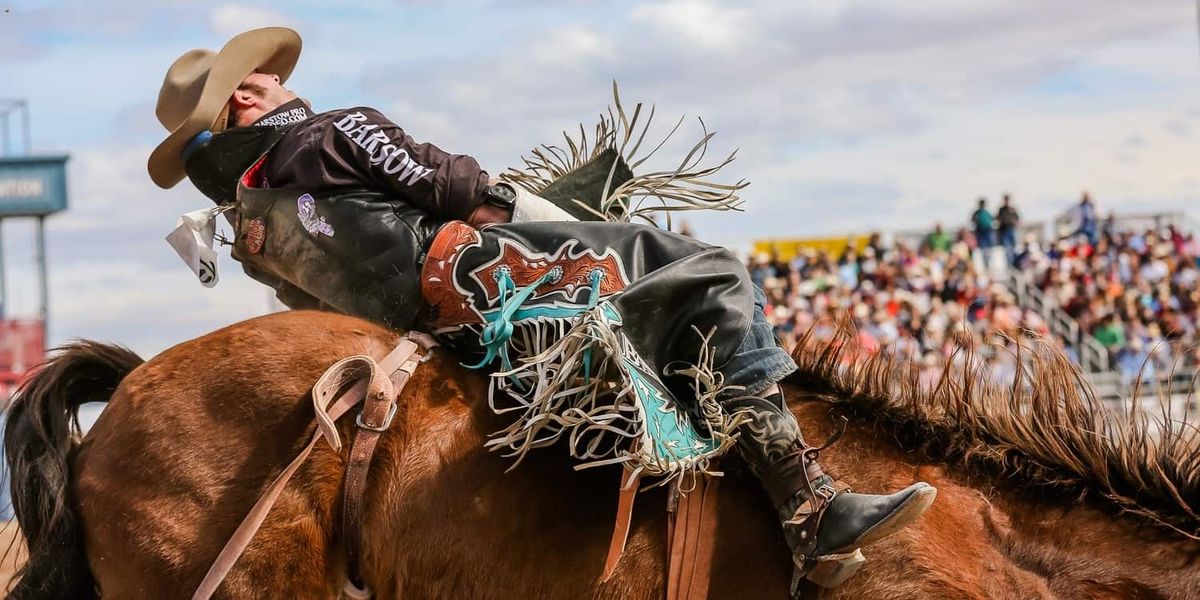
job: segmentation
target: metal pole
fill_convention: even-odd
[[[32,150],[30,116],[28,103],[22,99],[21,103],[22,111],[22,123],[25,155],[32,155]]]
[[[4,156],[8,156],[11,154],[10,145],[9,118],[10,110],[5,110],[0,116],[0,138],[3,142],[2,151]]]
[[[4,320],[6,305],[6,283],[4,265],[4,251],[2,229],[3,219],[0,219],[0,320]]]
[[[40,285],[40,314],[42,322],[44,344],[49,345],[48,330],[49,332],[48,313],[49,300],[45,238],[45,216],[39,214],[36,239],[37,247],[37,257]]]

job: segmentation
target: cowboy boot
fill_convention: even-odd
[[[807,579],[823,587],[835,587],[853,575],[864,562],[860,549],[878,541],[910,525],[928,509],[936,495],[936,489],[924,482],[916,483],[898,492],[887,495],[853,493],[844,482],[836,481],[824,473],[817,460],[820,450],[806,445],[771,465],[763,473],[763,481],[783,523],[785,537],[792,551],[795,568],[791,591],[795,594],[802,579]]]
[[[727,409],[744,415],[738,451],[761,481],[780,517],[795,566],[792,588],[793,596],[804,578],[824,587],[837,586],[856,572],[864,560],[859,549],[907,527],[929,507],[937,493],[934,487],[920,482],[890,496],[850,493],[848,486],[825,475],[817,460],[821,449],[805,445],[794,416],[787,410],[781,393],[776,391],[763,397],[745,396],[724,402]]]

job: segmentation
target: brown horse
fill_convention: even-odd
[[[796,354],[801,370],[786,386],[805,433],[818,441],[833,430],[832,411],[852,420],[844,439],[822,455],[826,468],[863,490],[892,490],[922,479],[939,487],[938,500],[918,524],[866,550],[868,564],[841,588],[811,594],[834,598],[1200,598],[1200,464],[1194,430],[1177,424],[1150,432],[1141,418],[1113,422],[1080,385],[1065,358],[1051,350],[1038,351],[1035,374],[1021,373],[1012,389],[997,390],[977,382],[979,373],[944,378],[935,391],[921,391],[910,369],[875,359],[857,360],[841,339],[828,345],[804,344]],[[322,313],[288,312],[247,321],[172,348],[146,363],[121,348],[86,342],[67,346],[29,382],[12,407],[5,442],[13,478],[14,505],[31,553],[11,598],[184,598],[190,595],[220,548],[272,477],[298,452],[313,428],[309,387],[328,365],[351,354],[384,355],[398,335],[358,319]],[[400,414],[376,454],[366,498],[363,575],[379,598],[656,598],[664,594],[665,519],[661,489],[639,496],[627,552],[611,581],[599,582],[614,517],[618,469],[574,470],[562,451],[540,449],[509,474],[507,459],[482,449],[487,434],[504,425],[483,403],[486,382],[439,349],[402,393]],[[282,496],[262,529],[218,592],[224,598],[328,598],[337,596],[344,569],[337,528],[337,504],[346,455],[321,446]],[[723,485],[711,593],[714,598],[784,598],[790,569],[787,551],[765,495],[731,463]],[[109,406],[85,438],[72,435],[71,420],[81,402],[106,400]]]

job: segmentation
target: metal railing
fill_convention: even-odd
[[[1110,370],[1108,350],[1089,333],[1083,330],[1075,320],[1055,303],[1048,299],[1043,291],[1033,284],[1029,273],[1015,269],[1008,269],[1008,286],[1016,298],[1018,304],[1035,310],[1045,320],[1051,334],[1068,341],[1076,350],[1081,367],[1086,373],[1106,372]]]
[[[926,241],[933,228],[922,228],[920,229],[909,229],[892,231],[883,233],[885,240],[889,240],[893,243],[902,243],[911,249],[919,249]],[[1030,222],[1023,222],[1018,225],[1016,236],[1018,246],[1022,246],[1027,238],[1031,233],[1035,242],[1044,243],[1047,238],[1045,234],[1047,223],[1042,221],[1034,221]],[[948,227],[943,230],[953,238],[957,235],[960,227]],[[974,228],[966,227],[969,231]]]
[[[1195,422],[1200,419],[1200,401],[1196,394],[1196,370],[1192,368],[1183,368],[1171,372],[1152,375],[1143,375],[1139,384],[1136,377],[1131,379],[1118,372],[1096,373],[1087,374],[1088,381],[1098,398],[1109,408],[1124,414],[1132,411],[1136,384],[1137,397],[1136,401],[1148,417],[1156,418],[1165,413],[1170,415],[1172,419]]]
[[[1185,212],[1176,212],[1140,213],[1125,213],[1113,215],[1113,226],[1116,231],[1133,231],[1138,232],[1149,230],[1160,232],[1165,231],[1168,225],[1172,225],[1182,231],[1200,231],[1196,222]],[[1076,206],[1060,214],[1052,220],[1053,231],[1049,233],[1056,239],[1069,235],[1078,225],[1079,219]],[[1097,230],[1103,229],[1105,218],[1097,217]]]

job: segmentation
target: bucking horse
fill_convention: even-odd
[[[1153,425],[1142,413],[1116,417],[1103,408],[1061,351],[1041,344],[1025,358],[1012,386],[994,387],[977,369],[949,367],[935,386],[920,385],[914,366],[859,351],[848,332],[828,342],[806,338],[793,354],[800,370],[785,382],[796,418],[818,437],[832,434],[844,417],[849,423],[844,436],[823,454],[828,470],[847,473],[851,485],[884,490],[923,480],[937,485],[939,497],[922,521],[874,546],[861,572],[838,588],[805,590],[815,598],[1200,598],[1200,448],[1195,427],[1170,418]],[[10,406],[5,440],[16,515],[29,551],[9,598],[183,598],[191,596],[213,560],[263,491],[313,435],[312,383],[332,364],[351,354],[382,357],[402,335],[354,317],[297,310],[252,319],[168,349],[147,362],[119,346],[83,341],[65,346],[29,379]],[[487,406],[487,377],[460,365],[451,354],[434,348],[399,396],[395,420],[380,440],[365,488],[360,576],[378,598],[662,598],[667,587],[666,487],[639,495],[624,556],[610,578],[602,577],[618,498],[617,466],[577,471],[565,452],[531,451],[518,466],[483,445],[505,422]],[[333,598],[342,593],[346,563],[338,517],[342,481],[350,450],[320,443],[282,492],[259,530],[215,593],[218,598]],[[708,594],[713,598],[784,598],[791,571],[788,548],[761,490],[731,455],[723,461]],[[107,407],[85,437],[78,431],[77,410],[86,402],[107,402]],[[353,434],[353,418],[336,423],[342,437]]]

